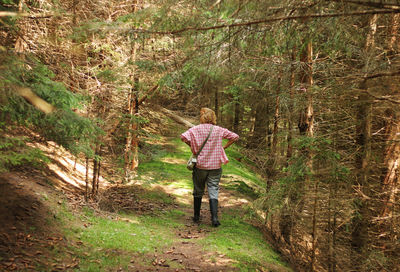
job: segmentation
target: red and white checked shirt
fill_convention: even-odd
[[[196,167],[200,169],[210,170],[217,169],[221,168],[221,165],[228,163],[228,159],[224,149],[222,145],[222,139],[236,140],[240,137],[236,133],[232,132],[225,128],[214,125],[213,131],[198,157]],[[201,124],[191,128],[185,132],[181,134],[181,140],[189,144],[190,144],[191,150],[193,154],[197,154],[202,144],[207,137],[210,131],[212,124]]]

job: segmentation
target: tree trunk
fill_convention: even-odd
[[[240,103],[237,97],[235,100],[234,121],[233,128],[233,130],[235,133],[239,133],[240,114]]]
[[[273,133],[271,151],[272,159],[273,161],[273,165],[276,165],[277,158],[277,154],[278,134],[278,130],[280,115],[280,110],[279,112],[280,106],[280,97],[281,79],[282,73],[280,70],[278,73],[278,80],[276,89],[275,106],[274,118]]]
[[[86,156],[86,165],[85,182],[85,201],[89,200],[88,199],[89,193],[89,167],[90,169],[89,162],[89,158],[90,157]]]
[[[256,104],[256,108],[254,112],[254,128],[253,133],[248,144],[249,149],[250,148],[265,148],[266,137],[267,133],[266,122],[268,116],[267,111],[267,107],[265,103],[264,102],[260,102]]]
[[[218,88],[215,88],[214,97],[214,109],[216,116],[217,122],[219,123],[221,122],[221,118],[219,112],[219,95]]]
[[[124,169],[125,175],[125,181],[129,182],[133,173],[139,164],[138,159],[138,132],[137,134],[138,126],[137,121],[135,117],[138,113],[139,102],[138,101],[139,75],[138,77],[137,71],[134,65],[136,61],[137,56],[138,44],[135,38],[137,38],[136,33],[133,42],[132,40],[131,59],[132,64],[133,62],[130,78],[132,85],[129,91],[128,97],[128,101],[127,110],[129,115],[127,129],[127,134],[125,148],[125,157],[124,155],[125,163]],[[132,13],[135,13],[138,7],[138,0],[134,0],[132,6]]]
[[[93,199],[97,194],[97,190],[96,192],[97,186],[97,179],[98,165],[98,161],[96,157],[98,147],[96,145],[95,158],[93,160],[93,166],[92,183],[92,195]]]
[[[356,143],[360,151],[357,154],[355,167],[358,169],[357,179],[355,184],[364,194],[369,195],[365,191],[368,185],[369,173],[369,165],[371,154],[371,115],[372,107],[370,99],[368,95],[364,94],[359,96],[359,105],[357,117],[358,122],[356,130],[357,136]],[[359,259],[368,243],[368,224],[369,226],[367,200],[362,196],[360,196],[355,199],[354,203],[355,209],[352,221],[352,239],[351,243],[353,251],[352,259],[356,268],[360,265]]]
[[[314,124],[313,103],[313,99],[311,91],[311,87],[313,84],[312,56],[313,56],[312,43],[308,42],[305,48],[301,51],[300,58],[301,65],[300,78],[302,97],[301,96],[302,101],[305,105],[300,113],[298,125],[299,131],[302,136],[313,137]],[[312,249],[311,256],[310,271],[316,271],[315,263],[316,265],[316,246],[318,238],[316,224],[317,217],[316,212],[318,183],[316,179],[314,179],[314,190],[313,196],[314,200],[312,206],[313,206],[312,223]],[[311,173],[312,172],[313,166],[313,162],[311,158],[311,152],[309,147],[306,147],[301,150],[305,159],[305,164]],[[311,181],[309,175],[305,175],[303,191],[310,191],[304,188],[311,188]],[[302,204],[298,206],[303,210]],[[305,199],[301,202],[304,203]]]
[[[365,256],[364,253],[368,252],[369,238],[369,232],[370,216],[368,206],[369,205],[368,201],[364,195],[369,195],[369,181],[370,171],[369,166],[371,159],[371,143],[372,111],[372,102],[370,96],[364,92],[358,96],[358,100],[356,134],[356,144],[359,150],[360,151],[356,154],[355,165],[355,169],[358,169],[355,184],[363,195],[358,195],[354,201],[354,206],[355,208],[352,220],[352,227],[351,240],[352,254],[351,258],[353,267],[357,269],[362,269],[363,264],[359,260]],[[367,53],[373,49],[377,24],[378,15],[373,15],[369,20],[370,30],[366,39],[365,52]],[[367,90],[367,82],[364,80],[360,85],[361,90]],[[367,63],[364,70],[368,69]]]
[[[287,140],[288,144],[287,149],[287,153],[286,155],[289,160],[292,156],[293,148],[292,140],[293,136],[293,125],[292,116],[294,109],[294,96],[295,76],[295,65],[296,55],[295,57],[296,52],[296,48],[293,48],[292,51],[291,55],[290,76],[290,94],[289,103],[288,130],[288,135]]]
[[[138,144],[137,130],[138,128],[136,119],[135,121],[135,116],[138,112],[138,99],[137,92],[139,78],[135,77],[132,84],[134,84],[130,90],[128,100],[129,101],[128,108],[129,116],[128,131],[126,139],[125,156],[125,173],[126,181],[130,180],[132,172],[137,168],[138,164]]]
[[[300,114],[298,125],[299,131],[301,135],[306,135],[312,138],[313,134],[313,122],[314,118],[313,111],[313,100],[310,87],[313,85],[312,66],[312,43],[308,42],[307,47],[301,51],[300,60],[302,67],[300,74],[301,91],[304,99],[306,103],[304,110]]]
[[[383,242],[382,248],[386,249],[388,244],[393,245],[395,237],[393,228],[388,222],[392,223],[394,216],[393,212],[396,201],[396,193],[398,190],[400,165],[400,116],[399,112],[395,107],[386,109],[386,125],[385,123],[386,147],[384,153],[384,172],[382,176],[382,185],[383,201],[380,213],[380,217],[384,221],[380,223],[380,229],[381,239]],[[399,50],[399,43],[397,40],[397,33],[399,28],[400,18],[400,14],[395,14],[392,19],[391,36],[389,43],[390,57],[396,58]],[[398,86],[399,81],[393,78],[390,88],[390,95],[397,96],[399,95]]]

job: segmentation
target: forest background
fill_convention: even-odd
[[[198,115],[199,105],[215,109],[219,124],[239,134],[244,159],[251,160],[265,181],[265,190],[256,202],[266,218],[265,228],[281,247],[287,249],[297,262],[315,271],[396,271],[399,267],[399,167],[400,151],[399,44],[400,5],[399,1],[347,0],[325,1],[190,0],[134,1],[50,0],[0,0],[0,103],[1,107],[0,166],[1,171],[23,164],[46,160],[39,151],[24,145],[21,138],[8,136],[16,125],[35,131],[40,138],[58,143],[94,169],[93,177],[87,177],[86,197],[96,197],[102,158],[106,154],[114,157],[116,174],[123,183],[131,180],[140,161],[141,138],[146,136],[143,129],[147,121],[141,114],[141,109],[160,106],[194,116]]]

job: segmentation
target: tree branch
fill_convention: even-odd
[[[291,16],[287,16],[272,18],[263,19],[247,22],[239,23],[227,24],[205,27],[188,27],[176,30],[168,31],[154,31],[143,29],[131,29],[132,32],[146,33],[164,35],[173,35],[178,34],[189,31],[205,31],[224,28],[231,27],[237,27],[248,26],[267,23],[287,20],[291,20],[311,18],[328,18],[350,16],[359,16],[377,14],[387,14],[400,13],[400,9],[380,9],[376,10],[370,10],[358,11],[346,13],[315,14],[301,15]]]
[[[371,1],[349,0],[328,0],[330,1],[342,3],[347,3],[359,5],[372,7],[377,8],[395,9],[399,9],[400,7],[400,3],[383,3],[382,1],[378,2]]]
[[[367,94],[374,98],[374,99],[382,101],[386,101],[396,104],[400,104],[400,101],[396,100],[393,99],[387,96],[377,96],[374,94],[373,94],[367,90],[364,90]]]
[[[365,80],[367,80],[381,77],[392,76],[400,75],[400,70],[392,72],[383,72],[370,75],[367,75],[362,78]]]
[[[139,106],[147,99],[150,94],[151,94],[159,87],[157,83],[156,85],[151,88],[139,99],[138,104]]]

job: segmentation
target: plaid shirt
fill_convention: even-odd
[[[221,164],[225,164],[229,161],[222,145],[222,139],[236,140],[240,137],[237,134],[232,132],[227,129],[218,126],[214,126],[212,133],[204,147],[198,157],[196,167],[200,169],[211,170],[221,168]],[[202,144],[207,137],[210,131],[212,124],[201,124],[191,128],[185,132],[181,134],[181,139],[190,146],[193,154],[197,154]]]

